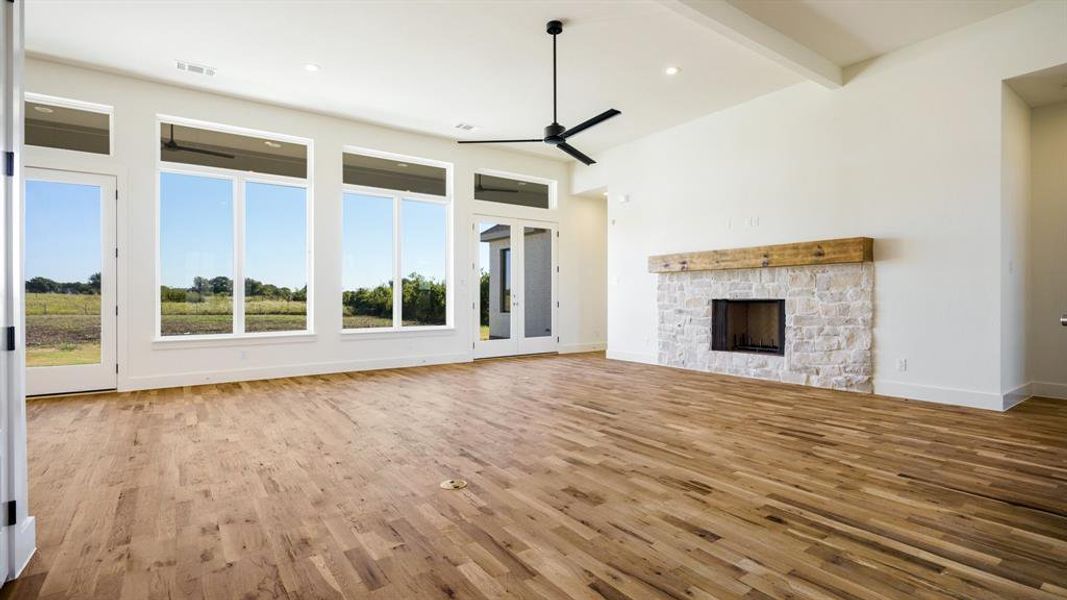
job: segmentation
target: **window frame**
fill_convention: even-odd
[[[62,148],[26,144],[26,146],[48,152],[59,152],[63,155],[113,157],[115,152],[115,115],[113,106],[91,102],[31,92],[23,92],[23,103],[29,102],[100,114],[108,115],[108,150],[107,154]],[[27,116],[23,113],[22,118],[24,123]]]
[[[344,199],[347,194],[353,194],[392,199],[393,205],[393,323],[391,327],[345,328],[343,317],[343,297],[338,298],[337,306],[342,310],[341,331],[342,336],[365,336],[444,331],[455,330],[454,242],[453,163],[351,146],[344,146],[341,154],[360,154],[377,158],[444,168],[446,175],[445,195],[443,196],[342,183],[340,231],[342,256],[344,252]],[[403,279],[403,215],[402,204],[405,199],[441,205],[445,210],[445,247],[446,323],[442,325],[424,325],[404,326],[402,313]],[[338,261],[340,266],[341,294],[344,290],[344,259]]]
[[[240,339],[314,337],[314,254],[313,185],[311,177],[301,178],[223,168],[164,161],[157,148],[155,152],[155,322],[154,343],[170,344],[186,342],[201,343]],[[162,336],[162,302],[159,291],[162,283],[161,246],[161,220],[162,178],[164,173],[229,180],[232,184],[233,236],[233,330],[229,333]],[[245,236],[246,206],[245,189],[248,182],[302,188],[305,192],[305,264],[307,292],[304,330],[250,332],[245,331],[245,261],[246,257]],[[158,148],[160,127],[164,122],[221,132],[260,137],[289,143],[306,145],[307,149],[307,175],[312,174],[313,141],[307,138],[224,125],[167,115],[156,115],[152,139]]]

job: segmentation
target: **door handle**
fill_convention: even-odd
[[[1061,326],[1063,326],[1067,327],[1067,313],[1064,314],[1060,316],[1060,322]]]

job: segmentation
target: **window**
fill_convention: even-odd
[[[474,198],[477,200],[521,206],[546,209],[550,208],[551,188],[549,183],[522,180],[512,178],[475,173],[475,183]]]
[[[110,108],[77,102],[27,95],[27,99],[24,103],[24,142],[28,145],[54,148],[107,155],[111,153]]]
[[[443,203],[408,199],[402,201],[402,214],[403,236],[401,241],[402,255],[401,267],[403,292],[402,299],[403,324],[416,326],[446,326],[446,258],[447,254],[446,207]]]
[[[395,276],[394,253],[394,201],[392,197],[385,197],[346,193],[343,202],[343,325],[344,329],[393,328],[393,310],[394,306],[393,283]]]
[[[418,163],[411,159],[389,159],[346,153],[344,157],[345,173],[342,226],[343,246],[343,292],[342,297],[343,327],[348,330],[394,330],[417,327],[444,327],[449,325],[449,200],[444,196],[447,167]],[[432,194],[409,191],[408,187],[433,190],[441,194]],[[374,182],[378,186],[354,185],[354,180],[365,183]],[[372,174],[369,165],[380,167]],[[419,177],[402,179],[412,174]]]
[[[504,313],[510,313],[511,303],[511,283],[510,279],[511,267],[511,248],[502,248],[500,251],[500,267],[501,271],[500,288],[500,311]]]
[[[164,121],[160,123],[161,160],[167,162],[299,178],[307,178],[308,145],[304,142],[294,142],[207,129]]]
[[[309,327],[308,310],[308,207],[306,183],[303,179],[248,173],[248,167],[271,165],[270,161],[254,164],[237,160],[235,169],[190,163],[172,166],[168,158],[184,159],[191,151],[162,147],[159,192],[160,337],[307,331]],[[211,143],[212,153],[202,155],[220,162],[227,151],[237,157],[237,148]],[[307,156],[307,146],[302,151],[288,150],[291,155]],[[198,134],[187,139],[212,139]],[[295,142],[285,141],[283,146],[296,146]],[[203,150],[208,144],[194,146]]]
[[[343,153],[343,180],[345,184],[364,187],[432,195],[442,197],[446,195],[447,179],[447,170],[443,167],[417,163],[404,159],[389,159],[351,153]]]
[[[234,204],[234,182],[228,179],[163,172],[160,181],[161,336],[233,333]]]
[[[307,265],[306,248],[307,216],[304,187],[249,181],[245,187],[245,332],[290,331],[307,329]]]

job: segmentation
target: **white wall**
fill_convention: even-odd
[[[1008,405],[1016,404],[1028,397],[1030,380],[1027,370],[1028,329],[1027,310],[1029,304],[1030,186],[1030,107],[1006,84],[1002,84],[1001,228],[1002,236],[1001,280],[1001,389]]]
[[[832,91],[812,83],[801,84],[602,153],[599,172],[589,174],[586,185],[606,185],[612,196],[608,210],[608,349],[610,357],[655,362],[656,352],[656,278],[647,272],[646,259],[655,254],[851,236],[875,237],[875,390],[880,393],[996,409],[1003,408],[1001,349],[1001,266],[1005,257],[1001,241],[1001,175],[1002,79],[1067,61],[1067,2],[1037,2],[852,68],[846,86]],[[897,359],[907,359],[907,371],[897,371]],[[621,195],[629,195],[629,203],[616,202]]]
[[[1029,362],[1034,394],[1067,399],[1067,328],[1059,326],[1058,317],[1067,312],[1067,102],[1033,109],[1031,119],[1032,214],[1031,227],[1031,272]]]
[[[27,61],[26,91],[114,106],[114,153],[112,157],[80,157],[74,167],[118,175],[121,198],[119,208],[119,332],[120,390],[372,368],[470,360],[476,329],[471,303],[478,284],[471,276],[471,215],[474,169],[490,169],[558,180],[559,206],[551,216],[560,222],[560,350],[564,351],[601,348],[605,337],[603,276],[595,272],[603,263],[603,204],[572,196],[567,163],[481,146],[460,146],[449,140],[383,128],[363,123],[200,92],[41,60]],[[180,341],[154,342],[155,314],[155,159],[160,147],[154,121],[159,113],[313,139],[314,265],[314,337],[295,339]],[[455,330],[341,336],[341,152],[345,144],[454,163],[454,250]],[[29,148],[27,153],[40,167],[64,163],[63,152]],[[513,216],[543,216],[544,210],[504,207],[500,210]]]

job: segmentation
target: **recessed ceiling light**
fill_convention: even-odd
[[[44,106],[40,105],[36,105],[32,108],[36,111],[41,113],[48,114],[54,113],[54,109]]]
[[[321,70],[321,66],[317,64],[313,63],[308,63],[304,65],[304,69],[309,72],[317,72]]]
[[[396,166],[400,167],[405,168],[409,166],[407,163],[396,163]]]
[[[664,69],[665,74],[671,76],[676,75],[680,72],[680,68],[676,66],[669,66]]]
[[[270,147],[271,148],[279,148],[283,145],[282,144],[277,142],[271,141],[268,141],[270,140],[264,142],[266,146]]]

